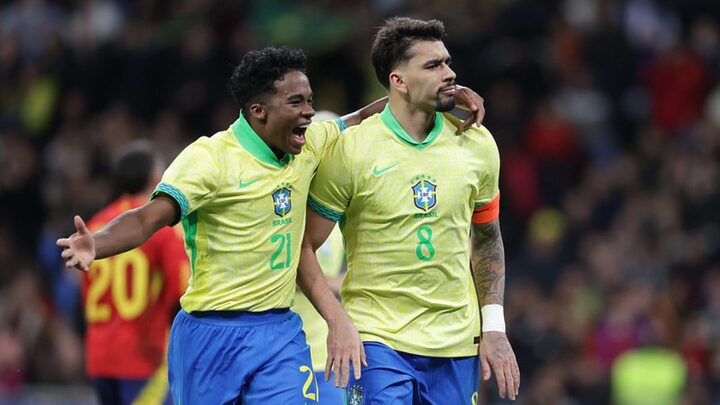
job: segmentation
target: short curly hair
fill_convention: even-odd
[[[236,67],[229,81],[229,89],[238,105],[244,110],[248,107],[247,104],[258,96],[276,93],[275,81],[281,80],[285,74],[291,71],[300,71],[304,73],[306,68],[306,56],[302,50],[285,48],[266,47],[262,49],[247,52]]]
[[[377,78],[385,88],[389,88],[389,73],[402,62],[413,57],[409,52],[410,47],[417,41],[442,41],[446,35],[444,25],[440,20],[430,20],[426,21],[403,17],[397,17],[386,20],[384,24],[376,34],[372,48],[371,56]]]

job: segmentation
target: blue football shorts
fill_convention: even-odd
[[[368,366],[362,370],[362,378],[356,381],[352,373],[346,392],[346,404],[351,405],[420,405],[477,404],[480,362],[478,356],[451,358],[421,356],[397,351],[383,344],[375,342],[365,342],[364,345]]]
[[[268,405],[273,404],[305,404],[318,403],[318,387],[311,365],[310,349],[307,344],[300,317],[289,309],[280,309],[261,312],[222,311],[195,312],[190,314],[184,311],[178,313],[172,325],[168,353],[168,366],[170,389],[176,405],[219,404]]]
[[[331,373],[329,381],[325,381],[324,376],[324,370],[315,370],[315,374],[318,379],[319,401],[321,405],[345,405],[345,389],[335,386],[333,373]]]

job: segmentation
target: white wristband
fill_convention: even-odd
[[[504,317],[503,306],[498,304],[491,304],[483,306],[481,309],[482,319],[482,332],[501,332],[505,333],[506,330]]]

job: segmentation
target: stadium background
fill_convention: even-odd
[[[720,404],[720,2],[713,0],[515,0],[211,1],[15,0],[0,4],[0,403],[93,404],[83,371],[82,325],[77,274],[64,270],[54,240],[71,232],[73,213],[88,217],[114,197],[108,178],[108,159],[120,146],[139,138],[150,138],[169,161],[193,139],[227,127],[238,114],[225,85],[233,66],[246,50],[273,44],[304,48],[309,57],[309,73],[318,108],[345,113],[383,94],[368,59],[372,34],[385,17],[400,15],[443,19],[449,33],[447,42],[459,80],[485,97],[486,125],[494,135],[502,154],[502,224],[507,260],[506,314],[509,334],[523,372],[519,404],[608,404],[618,390],[651,389],[636,381],[610,378],[620,355],[660,346],[680,355],[681,362],[639,364],[651,381],[661,381],[653,372],[677,377],[681,383],[677,398],[665,403]],[[486,387],[485,404],[500,404],[493,386]]]

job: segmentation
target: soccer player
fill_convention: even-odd
[[[127,252],[92,263],[88,272],[83,273],[82,296],[87,326],[86,337],[86,370],[102,404],[130,405],[131,403],[172,404],[168,389],[165,355],[168,334],[173,317],[179,308],[179,299],[186,287],[189,274],[188,263],[180,231],[166,226],[157,232],[140,246]],[[122,194],[119,198],[94,216],[88,223],[89,230],[100,229],[118,215],[127,210],[139,207],[145,203],[159,180],[163,170],[159,159],[147,142],[132,143],[119,154],[112,168],[116,188]]]
[[[317,402],[318,395],[300,318],[289,309],[294,293],[299,250],[305,225],[307,192],[321,157],[338,138],[343,127],[356,124],[382,107],[377,102],[340,120],[313,124],[312,91],[305,73],[305,57],[302,51],[282,48],[266,48],[245,54],[230,79],[231,90],[241,109],[238,119],[227,129],[209,137],[202,137],[182,151],[166,171],[150,202],[118,217],[98,232],[90,233],[79,216],[75,217],[76,234],[58,241],[66,266],[86,270],[93,259],[110,256],[137,246],[162,227],[182,221],[191,272],[190,284],[181,299],[182,309],[173,321],[168,352],[169,381],[173,398],[177,404],[208,404],[223,403],[264,404]],[[364,356],[357,331],[336,299],[319,302],[310,297],[329,326],[327,363],[335,369],[334,378],[347,381],[351,361],[356,378],[360,377],[360,363]],[[476,112],[472,120],[480,120],[483,112],[479,96],[466,91],[472,100],[464,102]]]
[[[308,220],[298,277],[316,296],[327,296],[314,252],[337,222],[341,224],[348,251],[348,271],[341,291],[342,301],[364,343],[368,366],[363,369],[362,379],[352,379],[347,389],[348,403],[437,404],[477,403],[480,362],[484,380],[494,371],[498,384],[500,397],[516,398],[519,385],[519,369],[506,335],[502,310],[505,266],[498,216],[499,153],[491,135],[486,128],[475,126],[459,137],[455,134],[460,121],[446,112],[454,108],[455,74],[450,67],[450,56],[443,43],[444,29],[442,22],[396,18],[387,21],[377,34],[371,53],[378,80],[388,89],[389,102],[384,111],[347,130],[322,161],[310,190]]]

